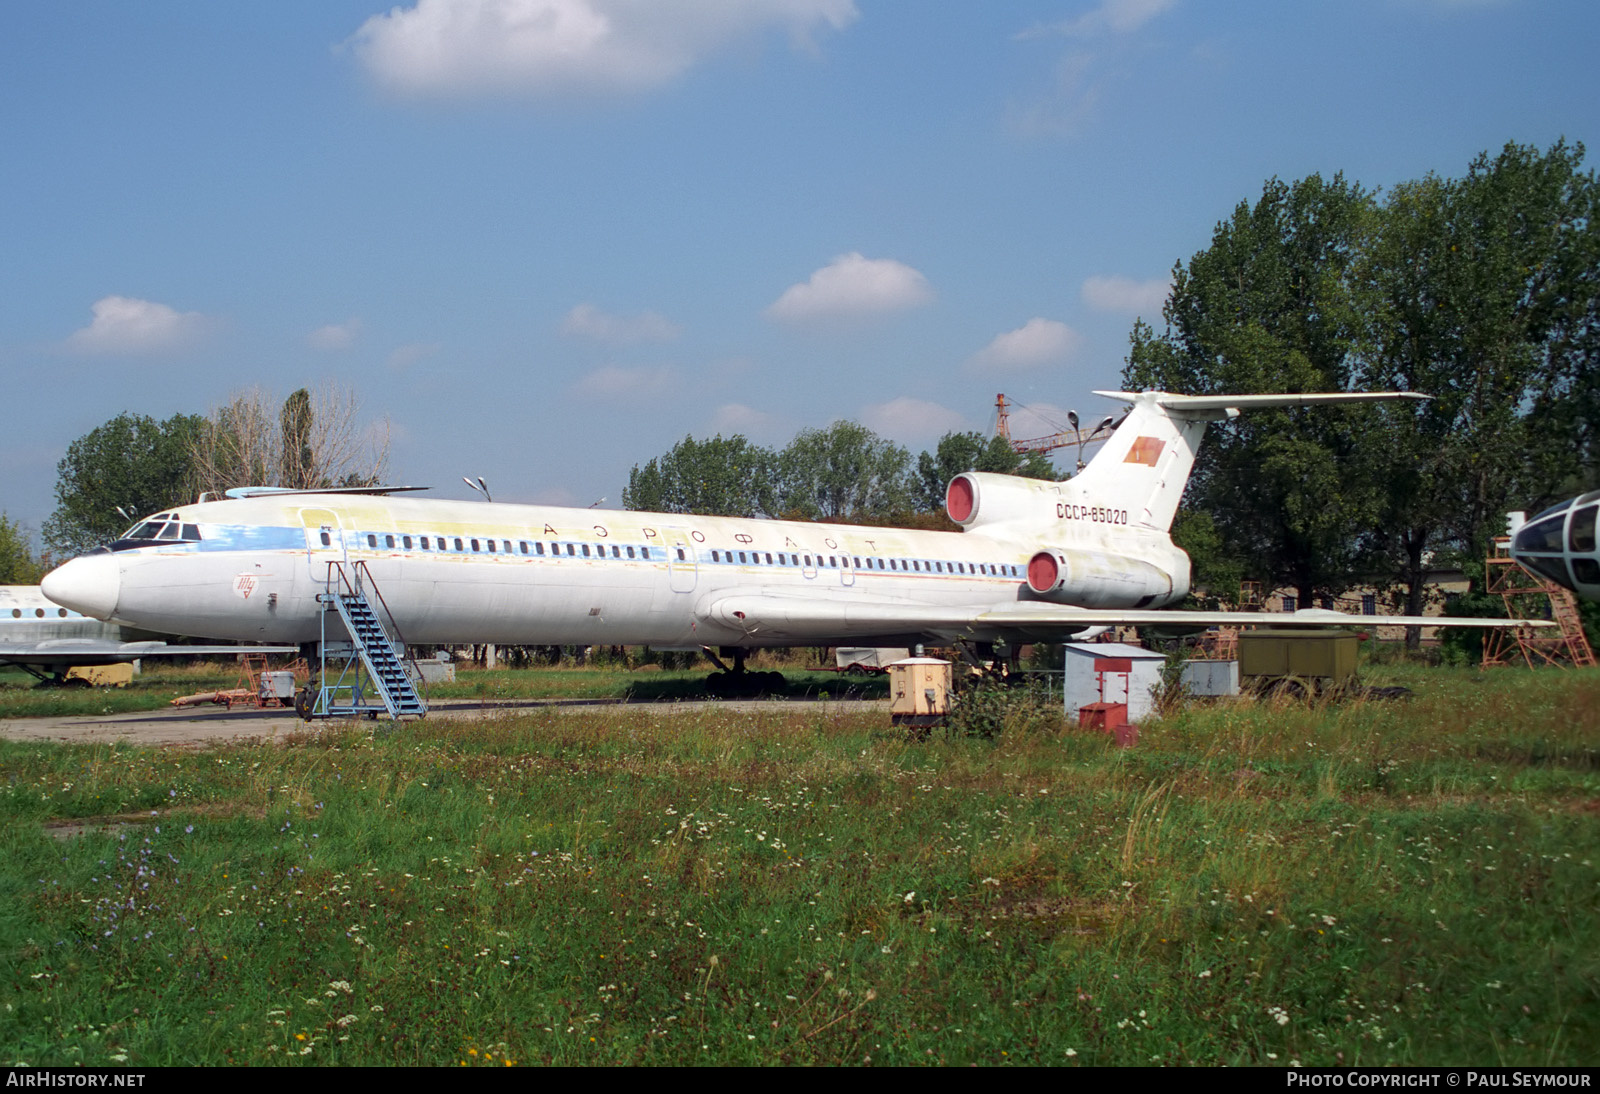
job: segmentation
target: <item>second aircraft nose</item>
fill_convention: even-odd
[[[110,619],[114,614],[120,595],[120,560],[108,553],[84,556],[71,560],[47,574],[41,582],[41,590],[51,601],[87,616],[103,620]]]

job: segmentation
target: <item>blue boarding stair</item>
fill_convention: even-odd
[[[425,717],[428,707],[414,684],[405,645],[378,588],[364,562],[348,564],[330,561],[326,590],[317,597],[322,606],[322,639],[319,645],[320,671],[316,685],[302,692],[296,708],[303,719],[388,714],[394,720]],[[330,640],[329,619],[336,614],[348,639]]]

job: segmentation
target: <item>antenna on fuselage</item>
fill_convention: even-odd
[[[592,509],[604,504],[608,500],[606,497],[602,497],[586,508]]]
[[[486,500],[492,502],[492,498],[485,482],[481,476],[477,478],[476,484],[473,480],[463,476],[463,480],[472,490],[482,493]]]
[[[134,517],[122,506],[116,505],[114,508],[123,519],[131,524],[136,522]]]

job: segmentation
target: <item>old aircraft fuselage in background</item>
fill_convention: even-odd
[[[1511,554],[1520,564],[1590,600],[1600,600],[1600,547],[1597,542],[1597,519],[1600,515],[1600,489],[1554,505],[1513,529]]]

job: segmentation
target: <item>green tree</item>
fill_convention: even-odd
[[[1257,203],[1240,203],[1231,218],[1217,226],[1210,246],[1173,270],[1173,289],[1164,311],[1166,331],[1159,335],[1141,321],[1135,325],[1124,381],[1129,390],[1157,388],[1188,393],[1334,391],[1348,389],[1359,364],[1366,294],[1352,270],[1373,228],[1376,206],[1370,194],[1338,175],[1327,181],[1316,175],[1291,184],[1270,179]],[[1377,420],[1369,408],[1258,411],[1213,428],[1196,464],[1185,507],[1207,512],[1218,535],[1249,573],[1295,589],[1304,604],[1341,591],[1360,580],[1368,566],[1371,530],[1380,505],[1374,471],[1366,457]]]
[[[1172,541],[1191,557],[1191,582],[1194,589],[1204,589],[1204,596],[1196,594],[1196,598],[1208,609],[1215,609],[1224,604],[1239,603],[1245,564],[1219,533],[1210,513],[1200,509],[1186,508],[1178,512],[1171,530]]]
[[[934,512],[943,510],[946,490],[951,479],[969,470],[1007,474],[1054,481],[1060,477],[1048,457],[1036,450],[1018,454],[1004,438],[997,435],[986,438],[977,432],[949,432],[940,439],[933,453],[923,451],[917,459],[913,502],[919,511]]]
[[[1482,558],[1492,537],[1502,533],[1507,509],[1538,509],[1594,480],[1596,418],[1600,416],[1600,295],[1600,194],[1593,173],[1582,171],[1583,147],[1557,142],[1548,152],[1509,143],[1498,156],[1479,155],[1462,179],[1425,178],[1393,189],[1362,270],[1372,292],[1367,379],[1372,386],[1402,386],[1434,396],[1424,405],[1388,408],[1381,479],[1387,486],[1379,540],[1406,591],[1406,610],[1421,611],[1426,574],[1440,554],[1472,562]]]
[[[31,585],[39,582],[47,568],[45,561],[35,557],[30,547],[29,538],[23,528],[10,520],[4,512],[0,512],[0,585]]]
[[[621,501],[626,509],[660,512],[752,517],[774,514],[776,455],[770,450],[754,444],[741,434],[724,439],[720,434],[710,439],[698,441],[689,435],[665,455],[633,467]]]
[[[309,391],[305,388],[300,388],[290,394],[283,404],[280,414],[282,438],[279,456],[280,470],[278,481],[280,485],[303,488],[314,488],[327,484],[313,480],[317,475],[315,452],[312,445],[312,431],[315,418]]]
[[[280,405],[271,394],[255,388],[237,394],[203,420],[191,451],[197,490],[215,494],[246,486],[279,486],[300,489],[377,485],[387,472],[388,422],[362,423],[355,393],[334,384],[325,384],[314,392],[299,388]]]
[[[824,429],[803,429],[779,455],[779,508],[787,514],[831,520],[883,517],[911,508],[910,453],[856,422],[841,420]]]
[[[136,518],[191,500],[193,483],[192,446],[205,420],[197,416],[179,414],[159,423],[150,417],[124,413],[74,441],[58,465],[57,508],[42,529],[46,543],[62,555],[73,556],[113,539],[131,523],[118,508]]]

